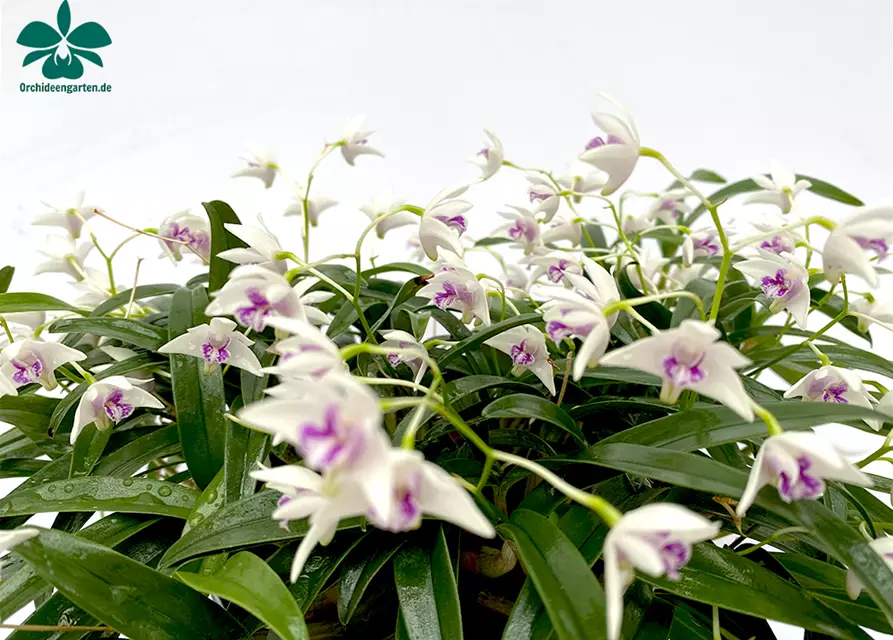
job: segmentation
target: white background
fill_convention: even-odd
[[[106,26],[114,44],[101,51],[105,68],[87,66],[84,82],[112,83],[112,94],[21,94],[18,84],[41,81],[38,64],[22,69],[23,48],[14,43],[20,29],[33,19],[54,23],[57,0],[5,0],[2,5],[0,80],[3,138],[0,147],[0,262],[18,265],[15,289],[35,287],[68,299],[72,295],[60,278],[28,276],[44,232],[28,226],[29,216],[43,210],[40,200],[63,204],[76,189],[86,188],[89,202],[136,226],[157,226],[166,214],[212,199],[228,200],[246,221],[261,211],[287,247],[299,246],[298,220],[278,218],[290,196],[283,184],[265,192],[258,181],[229,179],[248,143],[270,147],[291,176],[303,174],[324,141],[336,141],[346,117],[367,112],[377,132],[372,141],[388,158],[363,158],[351,170],[336,156],[319,171],[318,191],[339,201],[313,239],[316,257],[342,249],[365,222],[357,209],[377,188],[392,187],[408,201],[423,205],[437,190],[475,175],[465,161],[479,148],[482,127],[501,136],[509,159],[519,164],[562,170],[596,132],[587,115],[598,91],[607,91],[628,105],[636,117],[645,144],[662,151],[685,172],[704,165],[734,180],[765,170],[774,156],[805,174],[823,178],[872,203],[890,197],[893,166],[893,30],[890,0],[629,1],[476,2],[157,0],[151,3],[117,0],[70,0],[74,25],[93,19]],[[517,176],[501,175],[472,194],[477,204],[469,233],[481,237],[497,224],[496,208],[507,202],[522,204],[524,189]],[[669,181],[658,167],[642,163],[632,185],[654,191]],[[144,265],[142,282],[184,277],[163,261]],[[802,207],[809,213],[838,215],[845,207],[807,196]],[[129,256],[157,257],[157,245],[137,242]],[[124,232],[103,221],[94,225],[101,238],[120,238]],[[863,455],[870,445],[852,440],[843,443],[853,455]],[[891,338],[879,333],[875,344],[890,354]],[[396,250],[403,242],[395,239],[385,247]]]

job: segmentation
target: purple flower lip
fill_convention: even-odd
[[[547,192],[539,192],[532,188],[530,188],[528,192],[529,200],[532,203],[538,201],[542,202],[553,196],[554,194]]]
[[[38,381],[43,370],[43,364],[39,359],[35,359],[32,363],[25,362],[14,359],[10,361],[16,370],[12,377],[13,381],[19,386]]]
[[[695,354],[685,353],[683,349],[679,349],[680,353],[673,355],[663,360],[663,366],[666,377],[670,380],[675,387],[679,388],[684,387],[701,382],[706,377],[706,372],[701,369],[701,365],[706,357],[706,353]]]
[[[467,219],[462,214],[450,217],[446,216],[435,216],[435,218],[454,230],[458,231],[459,236],[467,230]]]
[[[889,249],[888,242],[883,238],[869,238],[858,236],[853,236],[852,239],[856,241],[863,249],[869,250],[875,253],[879,260],[883,259],[888,255]]]
[[[531,244],[535,242],[537,231],[535,224],[524,220],[516,220],[514,224],[508,230],[508,234],[513,240],[520,241],[522,239]]]
[[[441,291],[435,294],[434,299],[434,303],[438,308],[445,309],[457,302],[467,305],[473,305],[473,296],[468,290],[466,286],[461,284],[455,284],[450,281],[443,282]]]
[[[476,154],[483,157],[486,159],[489,159],[490,150],[487,148],[483,148]]]
[[[232,356],[227,348],[230,343],[231,339],[227,336],[223,342],[218,344],[212,337],[206,343],[202,344],[202,355],[204,360],[210,364],[220,364],[226,362]]]
[[[833,379],[830,380],[824,379],[822,380],[814,380],[810,385],[808,392],[810,399],[840,404],[847,404],[850,402],[842,395],[848,392],[849,386],[847,382],[843,380]]]
[[[791,478],[785,471],[777,471],[779,496],[786,502],[791,502],[795,500],[814,498],[824,492],[824,481],[819,477],[812,476],[808,472],[813,465],[812,461],[805,454],[797,457],[798,473],[797,478]]]
[[[793,284],[788,277],[788,272],[783,269],[778,269],[774,276],[764,276],[760,281],[762,290],[767,297],[775,299],[783,298],[793,291]]]
[[[589,150],[601,147],[608,144],[624,144],[623,140],[614,135],[608,135],[606,140],[599,136],[596,136],[587,143],[585,149]]]
[[[520,366],[528,366],[534,363],[535,359],[535,352],[531,353],[527,351],[527,340],[525,339],[518,344],[511,346],[511,357],[514,364]]]
[[[555,320],[547,322],[546,330],[550,338],[553,342],[557,343],[566,338],[572,337],[575,333],[574,329],[565,324]]]
[[[130,404],[123,402],[123,391],[117,388],[108,396],[103,404],[103,408],[109,419],[116,423],[129,416],[133,413],[134,407]]]
[[[360,428],[344,423],[340,418],[340,407],[335,404],[329,404],[325,411],[322,425],[317,425],[309,422],[302,425],[298,428],[298,447],[302,455],[306,458],[310,457],[314,458],[314,466],[320,469],[324,469],[343,464],[349,464],[357,459],[361,454],[365,443],[365,439]]]
[[[760,248],[779,254],[783,252],[792,252],[795,248],[794,244],[784,237],[779,235],[771,237],[771,240],[765,240],[760,243]]]
[[[707,252],[711,256],[715,256],[720,252],[720,247],[713,236],[708,236],[703,238],[693,239],[693,248],[696,250],[702,250]]]
[[[241,326],[249,327],[259,332],[265,327],[265,319],[269,315],[273,308],[267,297],[257,287],[250,287],[246,289],[245,294],[250,304],[236,308],[234,315]]]

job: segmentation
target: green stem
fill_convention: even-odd
[[[790,527],[779,529],[775,531],[763,541],[759,542],[751,547],[735,552],[738,556],[745,556],[761,548],[766,545],[769,545],[789,534],[794,533],[810,533],[810,529],[803,527],[793,526]]]
[[[326,144],[320,155],[310,168],[308,174],[306,186],[303,192],[302,205],[304,232],[303,238],[304,258],[305,262],[309,262],[310,232],[310,222],[309,211],[310,191],[314,176],[315,171],[323,160],[335,149],[343,145],[343,140],[332,144]]]
[[[72,367],[78,372],[87,383],[91,385],[97,382],[96,378],[88,371],[83,368],[76,362],[71,362]]]
[[[723,251],[723,255],[709,319],[713,322],[717,318],[721,303],[722,296],[731,263],[732,254],[727,237],[719,217],[717,206],[712,203],[684,176],[659,152],[643,146],[640,150],[640,156],[650,157],[657,160],[684,186],[696,197],[700,200],[710,214],[717,231]]]
[[[751,399],[751,405],[755,414],[763,420],[767,427],[768,432],[770,436],[775,436],[783,434],[784,431],[774,414],[769,411]]]
[[[603,310],[604,315],[607,317],[618,311],[626,310],[632,307],[653,302],[661,301],[667,299],[683,297],[693,301],[700,312],[702,321],[705,317],[702,299],[691,291],[673,291],[621,300],[605,306]]]
[[[14,343],[15,339],[11,331],[5,318],[0,315],[0,322],[10,344]]]

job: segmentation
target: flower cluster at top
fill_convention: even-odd
[[[564,176],[508,162],[502,142],[491,132],[473,161],[481,171],[477,180],[441,191],[425,206],[410,205],[390,194],[380,194],[361,210],[371,219],[352,253],[311,261],[311,231],[335,202],[311,193],[314,170],[336,149],[351,167],[361,155],[382,156],[362,118],[351,121],[337,141],[326,145],[284,214],[302,217],[303,251],[288,249],[264,226],[226,224],[226,230],[245,244],[216,256],[238,265],[204,311],[211,320],[166,343],[160,352],[198,357],[208,371],[230,366],[280,379],[265,398],[238,411],[235,419],[297,449],[304,464],[257,469],[253,476],[283,494],[273,517],[284,522],[307,518],[310,525],[294,559],[290,578],[297,579],[313,546],[331,541],[341,520],[362,517],[378,528],[396,532],[419,528],[423,514],[443,519],[488,538],[496,532],[468,492],[481,490],[464,484],[414,450],[414,437],[426,412],[437,412],[480,448],[489,461],[520,465],[541,476],[573,500],[595,509],[611,527],[604,549],[609,638],[619,638],[623,595],[636,570],[675,579],[691,556],[693,544],[716,537],[719,525],[677,504],[654,504],[622,514],[601,498],[570,486],[532,461],[488,448],[437,394],[442,378],[428,349],[446,342],[395,330],[379,334],[367,322],[359,302],[359,277],[352,292],[317,267],[349,256],[360,270],[362,245],[373,229],[380,238],[402,227],[411,227],[411,248],[432,262],[429,275],[420,276],[417,294],[465,325],[484,327],[517,313],[515,301],[531,301],[542,325],[530,321],[489,336],[484,343],[505,354],[515,376],[532,374],[553,397],[564,394],[551,354],[561,345],[569,346],[565,379],[581,380],[593,366],[633,368],[660,379],[660,400],[670,404],[699,395],[723,404],[746,421],[765,420],[769,433],[756,458],[736,515],[742,519],[763,486],[773,485],[784,502],[818,498],[828,479],[869,486],[871,480],[813,432],[783,432],[774,417],[753,400],[739,372],[752,366],[751,360],[724,339],[715,322],[732,267],[752,280],[768,315],[786,314],[782,332],[794,325],[805,331],[812,308],[810,282],[822,277],[843,290],[849,306],[843,314],[855,316],[861,325],[893,323],[893,307],[875,293],[847,291],[847,277],[856,276],[873,288],[880,286],[876,264],[886,257],[893,235],[893,206],[860,207],[840,222],[800,215],[798,196],[813,186],[774,161],[769,175],[756,175],[745,203],[762,206],[774,215],[733,233],[721,221],[717,207],[658,152],[642,145],[636,124],[626,108],[607,97],[592,117],[601,133],[581,142],[578,161]],[[80,200],[42,215],[34,223],[64,228],[68,235],[49,244],[40,271],[68,273],[85,295],[80,303],[93,306],[116,293],[111,262],[118,250],[103,253],[107,274],[84,265],[97,240],[79,240],[84,224],[107,213]],[[10,315],[9,342],[0,355],[0,392],[11,394],[30,382],[53,388],[55,368],[85,359],[79,350],[39,339],[39,329],[13,340],[17,321]],[[136,407],[161,407],[161,403],[136,380],[115,376],[96,381],[84,371],[90,386],[78,405],[71,442],[91,423],[103,430],[131,415]],[[876,400],[856,373],[836,366],[808,340],[823,365],[796,382],[784,395],[812,402],[855,404],[893,415],[893,393]],[[506,221],[482,242],[469,241],[474,219],[465,193],[480,188],[500,171],[521,171],[528,182],[524,202],[500,214]],[[418,393],[405,399],[415,412],[396,447],[382,424],[389,404],[372,390],[389,379],[352,376],[345,363],[360,354],[378,355],[394,369],[409,367],[413,379],[392,380]],[[170,259],[211,260],[211,230],[205,217],[184,211],[167,218],[157,229],[133,231],[156,238]],[[338,293],[354,308],[365,331],[338,345],[319,328],[333,322],[319,305]],[[624,192],[613,199],[644,157],[660,162],[677,182],[661,193]],[[661,331],[637,309],[641,305],[686,298],[699,313]],[[270,153],[254,153],[235,175],[259,179],[267,189],[285,176]],[[251,349],[250,334],[273,329],[275,362],[264,367]],[[716,281],[710,307],[687,286],[698,278]],[[499,273],[483,273],[472,267],[470,253],[495,260]],[[649,235],[673,248],[657,257],[644,248]],[[641,338],[624,328],[632,321],[652,334]],[[633,198],[647,204],[637,214],[626,213]],[[821,248],[812,244],[816,230],[828,232]],[[578,212],[591,203],[604,218]],[[503,247],[522,256],[507,262]],[[711,222],[695,226],[706,212]],[[617,238],[606,243],[603,228]]]

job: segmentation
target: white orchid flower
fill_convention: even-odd
[[[266,189],[269,189],[273,184],[279,169],[276,159],[270,152],[260,149],[256,149],[248,153],[248,157],[241,157],[245,163],[245,167],[235,172],[231,177],[251,177],[256,178],[262,181]]]
[[[619,640],[623,616],[623,594],[634,578],[634,570],[638,569],[653,577],[666,576],[673,580],[679,580],[680,571],[691,558],[693,544],[714,538],[720,530],[720,525],[679,505],[668,503],[655,503],[633,510],[625,514],[610,530],[605,539],[603,553],[607,627],[607,640]]]
[[[571,165],[569,169],[560,175],[556,176],[556,180],[564,189],[572,191],[577,194],[588,194],[600,190],[609,178],[605,172],[595,169],[590,165],[584,162],[576,161]],[[581,201],[581,195],[573,196],[574,201],[578,203]]]
[[[319,379],[331,373],[345,373],[345,365],[338,348],[323,332],[309,322],[294,318],[272,317],[268,320],[268,325],[287,333],[289,337],[277,341],[269,350],[281,357],[275,365],[262,369],[266,373],[272,373],[288,379]]]
[[[389,231],[400,227],[410,225],[418,221],[419,217],[407,211],[403,211],[396,213],[391,213],[404,205],[405,201],[394,196],[393,191],[389,190],[376,193],[368,204],[361,206],[360,210],[373,221],[378,221],[375,227],[377,238],[384,238]]]
[[[43,311],[37,312],[19,312],[4,314],[3,315],[9,325],[12,332],[16,339],[20,337],[25,338],[33,338],[38,328],[45,326],[47,323],[47,314]]]
[[[495,537],[495,529],[488,519],[483,515],[469,494],[452,476],[439,466],[425,460],[420,452],[396,448],[389,450],[389,462],[393,471],[393,499],[396,506],[389,518],[384,518],[373,509],[369,514],[370,521],[378,528],[393,532],[403,532],[419,528],[423,514],[431,515],[461,527],[478,536],[489,538]]]
[[[610,341],[610,328],[609,319],[604,316],[603,307],[590,297],[581,294],[576,291],[559,290],[552,292],[553,299],[545,303],[542,307],[547,334],[556,345],[566,338],[581,338],[583,342],[574,359],[572,375],[575,382],[580,379],[588,366],[594,366],[606,351]],[[611,323],[616,319],[616,314],[612,314]]]
[[[887,256],[893,237],[893,205],[871,207],[862,207],[855,213],[839,223],[829,235],[822,251],[824,274],[831,283],[838,283],[843,272],[860,276],[873,287],[878,287],[879,277],[866,251],[874,253],[879,262]]]
[[[35,275],[46,273],[62,273],[70,276],[77,281],[83,280],[86,270],[84,261],[94,246],[89,240],[78,243],[70,236],[63,236],[51,234],[47,236],[43,246],[36,251],[50,259],[37,265],[34,272]]]
[[[338,477],[324,478],[309,469],[294,465],[271,468],[262,467],[250,473],[252,477],[266,483],[266,486],[283,493],[272,516],[286,528],[289,521],[309,518],[309,527],[295,554],[290,571],[290,582],[296,582],[302,571],[307,559],[317,544],[327,545],[334,538],[339,521],[345,518],[363,515],[368,511],[369,506],[362,491],[358,490],[356,482],[352,478]]]
[[[383,153],[369,145],[368,139],[374,131],[365,129],[365,123],[367,116],[362,115],[351,119],[346,124],[342,132],[341,143],[340,149],[343,157],[350,166],[354,166],[356,158],[361,155],[372,155],[383,157]]]
[[[787,310],[801,328],[805,329],[811,301],[808,279],[809,275],[805,267],[790,254],[777,254],[764,251],[761,258],[748,259],[737,263],[735,267],[744,274],[754,278],[766,297],[770,300],[770,312],[775,313],[781,310]]]
[[[65,207],[59,207],[43,202],[42,204],[51,210],[35,215],[30,223],[37,226],[50,226],[63,228],[75,239],[79,239],[84,222],[94,216],[95,205],[84,205],[84,191],[79,191],[75,195],[70,205]]]
[[[226,284],[217,292],[205,311],[208,316],[233,315],[240,326],[249,327],[259,332],[266,326],[266,318],[273,315],[306,319],[306,313],[298,294],[279,273],[256,265],[242,265],[233,270]]]
[[[781,499],[788,503],[798,500],[818,498],[825,490],[825,479],[837,480],[861,486],[871,486],[872,480],[849,462],[827,441],[811,431],[793,431],[769,437],[765,440],[756,457],[743,494],[736,508],[737,517],[743,517],[752,504],[761,488],[766,485],[776,486]]]
[[[558,195],[558,191],[552,181],[538,173],[527,173],[526,178],[530,184],[529,185],[527,194],[531,205],[537,202],[534,214],[544,213],[543,222],[547,223],[550,222],[557,212],[560,205],[561,199]]]
[[[0,532],[0,551],[8,551],[12,549],[20,543],[39,535],[39,529],[32,527],[22,527]]]
[[[104,430],[130,416],[137,407],[144,407],[161,409],[165,406],[160,400],[150,393],[136,386],[148,382],[127,378],[123,376],[112,376],[90,385],[83,394],[76,409],[70,441],[73,445],[84,427],[91,423],[95,424],[97,429]]]
[[[869,547],[883,559],[889,569],[893,572],[893,536],[885,536],[868,542]],[[849,568],[846,578],[846,590],[849,597],[854,600],[858,598],[864,586],[856,574]]]
[[[501,227],[500,233],[504,233],[524,251],[525,255],[529,255],[542,244],[539,226],[534,214],[526,208],[511,206],[514,212],[499,212],[500,216],[510,221],[509,225]]]
[[[580,245],[583,235],[583,225],[579,219],[573,219],[558,215],[551,221],[546,229],[541,231],[541,238],[543,243],[552,243],[566,240],[570,242],[572,246],[576,246]]]
[[[279,390],[275,396],[252,404],[239,411],[239,418],[256,429],[272,434],[275,443],[285,441],[295,447],[308,467],[321,472],[352,476],[360,481],[360,490],[366,494],[367,503],[386,519],[391,516],[393,504],[391,472],[385,463],[390,444],[388,437],[382,426],[382,415],[377,395],[366,386],[345,375],[330,375],[318,380],[293,380],[274,388]]]
[[[693,232],[685,237],[682,247],[683,265],[687,267],[691,266],[695,258],[702,257],[715,257],[722,254],[722,248],[716,229],[706,229]]]
[[[801,239],[795,232],[786,230],[778,230],[785,224],[785,220],[778,216],[762,222],[751,222],[751,226],[759,233],[767,234],[771,233],[771,235],[758,241],[755,245],[758,250],[765,251],[777,254],[786,253],[793,254],[796,248],[797,244]]]
[[[244,370],[257,376],[262,375],[260,363],[250,347],[254,342],[237,330],[236,323],[226,318],[214,317],[208,322],[188,329],[187,333],[173,339],[158,349],[158,353],[171,354],[181,354],[201,358],[205,364],[205,371],[210,372],[222,365],[230,365]]]
[[[278,240],[268,229],[239,224],[225,223],[224,228],[249,246],[245,248],[235,248],[222,251],[217,255],[222,259],[239,264],[256,264],[262,267],[284,275],[287,268],[286,262],[275,257],[283,251]],[[259,222],[263,227],[263,221],[258,217]]]
[[[574,260],[572,255],[561,251],[553,251],[540,255],[535,255],[527,258],[526,262],[537,266],[532,275],[532,280],[536,281],[541,275],[545,275],[552,284],[562,284],[569,288],[574,285],[564,275],[569,272],[582,275],[583,270],[578,259]]]
[[[789,213],[792,209],[794,200],[799,193],[810,188],[812,184],[806,180],[797,180],[793,170],[784,166],[777,160],[772,159],[770,163],[770,172],[769,177],[761,174],[753,175],[752,180],[763,190],[744,198],[745,203],[757,203],[775,205],[785,214]]]
[[[501,142],[497,136],[489,131],[484,130],[486,137],[484,146],[475,156],[475,157],[470,161],[481,169],[481,175],[480,180],[485,181],[494,175],[500,168],[503,164],[505,158],[503,146]]]
[[[420,382],[428,366],[420,356],[428,356],[427,349],[410,333],[399,330],[392,330],[383,333],[384,341],[379,345],[383,348],[392,348],[411,351],[417,355],[402,353],[393,353],[386,355],[389,362],[394,368],[404,363],[413,371],[415,382]]]
[[[662,269],[668,260],[650,251],[639,251],[634,249],[634,258],[626,255],[620,258],[618,268],[626,269],[626,274],[632,284],[640,291],[651,294],[658,293],[658,287],[654,282],[662,273]],[[639,273],[640,268],[645,280],[642,283]]]
[[[505,273],[504,284],[507,290],[511,288],[523,291],[527,291],[531,283],[531,275],[523,268],[516,264],[505,264]],[[511,292],[507,291],[507,296],[510,292],[513,297],[525,298],[519,291]]]
[[[752,362],[728,343],[720,341],[720,331],[711,324],[686,318],[678,327],[661,332],[610,352],[601,359],[601,364],[609,366],[624,366],[643,371],[660,377],[662,381],[660,397],[662,401],[671,404],[676,402],[683,391],[689,389],[722,403],[747,420],[753,420],[751,401],[736,370]]]
[[[298,297],[304,312],[304,318],[311,323],[315,325],[320,326],[329,324],[331,319],[327,314],[313,306],[329,300],[335,296],[334,292],[323,290],[309,291],[321,281],[315,277],[303,277],[293,288],[295,293]],[[296,316],[282,316],[285,317],[296,317],[300,319],[300,315]]]
[[[579,276],[573,271],[566,271],[567,276],[579,294],[590,299],[600,306],[605,306],[620,301],[620,294],[614,278],[606,269],[590,258],[582,256],[582,264],[588,280]],[[608,319],[612,327],[616,319],[616,312]]]
[[[417,295],[431,299],[436,306],[441,309],[454,309],[462,313],[462,321],[466,324],[470,324],[475,317],[484,325],[490,324],[489,309],[486,292],[474,273],[463,267],[450,267],[439,272],[419,291]]]
[[[30,383],[39,383],[44,389],[51,390],[56,388],[57,384],[54,372],[60,365],[84,360],[87,356],[79,350],[57,343],[26,339],[14,342],[3,348],[0,359],[0,392],[11,395],[17,395],[17,388]]]
[[[442,191],[428,204],[421,218],[418,234],[421,245],[429,259],[436,261],[440,247],[446,249],[457,255],[462,256],[465,251],[459,237],[467,230],[468,221],[465,215],[473,206],[470,202],[456,199],[468,189],[466,184],[458,187],[447,188]]]
[[[649,217],[647,212],[636,214],[625,214],[622,219],[621,228],[625,235],[631,236],[638,234],[654,226],[653,222]]]
[[[556,392],[554,381],[554,372],[550,359],[544,336],[540,331],[529,325],[523,325],[505,331],[485,341],[486,344],[506,354],[511,358],[513,365],[511,373],[517,376],[522,375],[525,370],[529,370],[539,379],[553,396]]]
[[[785,398],[799,397],[806,401],[853,405],[871,409],[873,399],[858,374],[849,370],[829,365],[810,372],[798,381],[784,394]],[[881,425],[877,420],[865,420],[875,431],[880,429]]]
[[[307,210],[310,226],[315,227],[318,225],[320,216],[323,212],[338,205],[338,202],[316,193],[312,197],[307,200]],[[294,216],[303,217],[304,213],[304,204],[303,200],[305,191],[302,187],[294,197],[291,204],[284,210],[283,215],[286,217]]]
[[[858,326],[861,331],[867,332],[874,321],[889,324],[893,324],[893,301],[887,295],[882,298],[873,295],[870,300],[866,297],[849,302],[852,310],[865,316],[858,318]]]
[[[691,212],[691,207],[685,203],[685,199],[691,195],[686,189],[675,189],[664,192],[655,197],[647,212],[648,218],[652,220],[659,220],[666,225],[677,225],[681,223],[684,216]]]
[[[585,150],[580,156],[580,160],[591,164],[609,176],[601,190],[602,195],[609,195],[619,189],[631,175],[639,159],[640,140],[638,131],[630,113],[623,105],[605,94],[599,94],[600,98],[610,104],[620,113],[620,117],[602,110],[597,110],[592,113],[593,122],[606,134],[606,138],[598,136],[588,142]]]
[[[189,210],[183,210],[168,217],[159,227],[158,235],[168,240],[159,240],[163,250],[175,263],[182,260],[184,251],[189,254],[189,249],[207,262],[210,258],[210,226],[207,217],[193,215]]]
[[[85,270],[86,277],[81,281],[71,283],[70,286],[80,293],[75,302],[78,306],[89,308],[94,308],[107,300],[111,297],[110,288],[110,283],[107,271],[87,267]]]

